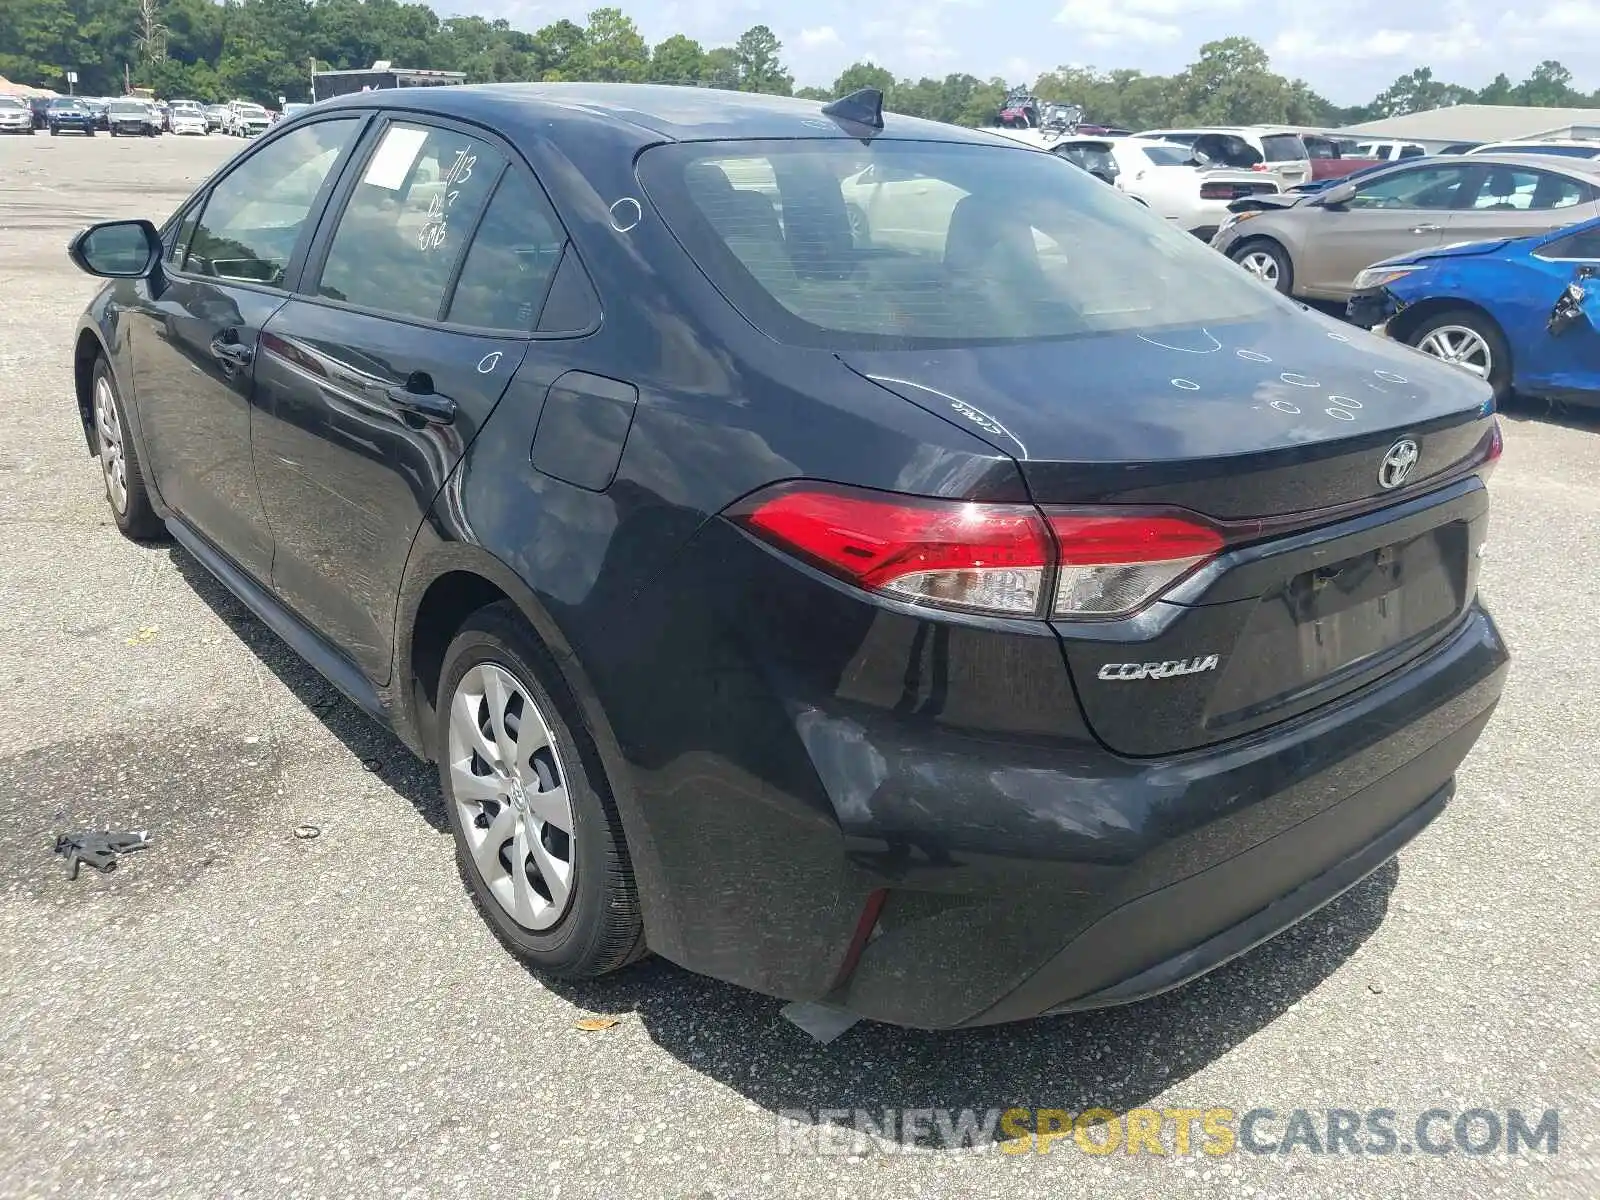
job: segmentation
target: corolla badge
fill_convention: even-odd
[[[1214,670],[1219,666],[1220,657],[1216,653],[1187,659],[1140,663],[1107,663],[1098,670],[1098,679],[1110,681],[1130,681],[1150,679],[1162,679]]]
[[[1381,461],[1378,473],[1378,481],[1383,489],[1390,490],[1401,486],[1409,477],[1420,457],[1420,451],[1417,443],[1412,439],[1406,438],[1398,441],[1391,446]]]

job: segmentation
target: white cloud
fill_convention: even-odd
[[[803,29],[799,35],[799,41],[802,46],[808,49],[814,49],[822,46],[839,43],[840,39],[838,34],[832,26],[826,25],[818,27]]]
[[[1149,18],[1127,10],[1135,8],[1137,4],[1126,4],[1123,11],[1109,8],[1100,0],[1069,0],[1055,18],[1056,22],[1068,26],[1074,35],[1095,46],[1108,46],[1125,43],[1174,42],[1182,35],[1179,25]]]

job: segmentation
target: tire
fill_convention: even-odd
[[[508,600],[481,609],[466,621],[446,651],[436,704],[435,740],[442,792],[464,882],[485,920],[506,948],[543,972],[565,979],[589,979],[609,973],[641,957],[645,951],[638,896],[621,823],[601,767],[572,700],[550,656]],[[517,765],[515,788],[506,784],[504,744]],[[530,858],[538,864],[537,880],[525,867]],[[509,719],[488,716],[491,712],[516,716],[515,732]],[[563,818],[570,827],[564,840],[559,825]],[[513,867],[518,844],[527,850]]]
[[[1407,344],[1442,361],[1451,362],[1485,379],[1493,389],[1497,406],[1508,397],[1511,390],[1512,362],[1510,349],[1498,324],[1486,314],[1476,310],[1461,308],[1437,313],[1418,324],[1404,339]],[[1451,359],[1444,351],[1453,346],[1466,351],[1461,360]],[[1469,337],[1475,337],[1479,345],[1473,348]],[[1481,362],[1484,369],[1480,371],[1474,368]]]
[[[1229,252],[1229,257],[1247,271],[1285,295],[1292,295],[1294,273],[1292,263],[1286,251],[1279,243],[1267,238],[1257,238],[1240,243]]]
[[[154,512],[143,477],[142,468],[126,417],[126,410],[106,359],[102,356],[96,361],[92,376],[90,408],[96,455],[101,467],[102,480],[115,523],[124,536],[137,541],[164,540],[166,533],[165,523]]]

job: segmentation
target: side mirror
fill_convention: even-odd
[[[69,242],[68,256],[75,265],[88,274],[104,278],[143,278],[151,275],[161,260],[163,251],[159,233],[149,220],[140,219],[97,223],[82,231]]]
[[[1322,206],[1327,207],[1337,207],[1347,204],[1357,196],[1359,189],[1357,183],[1345,182],[1333,186],[1325,190],[1322,194]]]

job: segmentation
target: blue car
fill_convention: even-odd
[[[1499,401],[1511,393],[1600,406],[1600,219],[1533,236],[1455,244],[1389,258],[1359,273],[1347,311],[1349,319],[1460,367],[1490,382]]]

